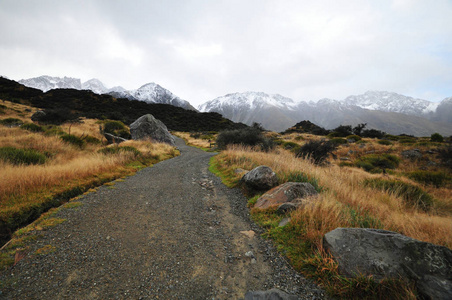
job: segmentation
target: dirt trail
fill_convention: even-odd
[[[225,187],[220,180],[208,171],[208,162],[212,154],[185,145],[182,140],[176,139],[181,155],[173,159],[161,162],[111,186],[104,186],[80,199],[83,205],[77,208],[63,209],[55,216],[68,220],[61,224],[43,231],[43,236],[31,244],[29,254],[13,268],[0,274],[2,283],[0,295],[1,299],[242,299],[248,290],[265,290],[276,287],[290,293],[299,295],[300,299],[321,299],[324,293],[293,271],[283,258],[278,255],[269,242],[259,238],[259,228],[249,220],[246,200],[238,190]],[[45,247],[52,250],[43,255],[36,254],[36,250]],[[257,236],[252,237],[240,232],[254,230]]]

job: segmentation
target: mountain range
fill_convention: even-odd
[[[109,94],[116,98],[126,98],[130,100],[138,100],[150,103],[168,104],[190,110],[196,110],[189,102],[178,97],[166,89],[155,83],[148,83],[135,90],[127,90],[121,86],[117,86],[112,88],[106,88],[104,84],[99,80],[94,78],[82,83],[80,79],[68,77],[53,77],[44,75],[38,77],[19,80],[18,82],[28,87],[39,89],[46,92],[52,89],[56,89],[67,88],[81,90],[90,90],[97,94]]]
[[[250,125],[254,122],[260,123],[264,128],[280,132],[303,120],[308,120],[327,129],[332,129],[340,125],[356,125],[362,123],[367,123],[367,127],[384,131],[393,134],[408,134],[418,136],[428,136],[436,132],[445,135],[452,135],[452,97],[444,99],[441,104],[384,91],[369,91],[361,95],[350,96],[342,101],[324,98],[316,102],[296,102],[289,98],[276,94],[271,95],[260,92],[249,92],[228,94],[209,101],[199,106],[199,110],[205,112],[217,112],[235,122],[241,122]]]
[[[216,112],[233,121],[250,125],[255,122],[259,123],[266,129],[280,132],[303,120],[308,120],[327,129],[332,129],[340,125],[356,125],[362,123],[367,123],[367,128],[373,128],[393,134],[408,134],[418,136],[428,136],[436,132],[445,135],[452,135],[452,97],[445,99],[439,103],[414,98],[395,93],[384,91],[369,91],[360,95],[353,95],[341,100],[330,99],[326,98],[316,101],[298,101],[276,94],[268,94],[261,92],[254,92],[232,93],[214,99],[198,106],[200,112]],[[98,79],[92,79],[82,83],[80,79],[68,77],[59,77],[42,76],[18,81],[24,85],[45,91],[58,88],[86,89],[98,94],[108,94],[116,98],[123,98],[153,103],[169,104],[191,110],[196,110],[189,102],[176,96],[168,90],[155,83],[148,83],[135,90],[127,90],[119,86],[108,88]]]

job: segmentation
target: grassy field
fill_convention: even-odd
[[[80,122],[64,124],[57,126],[47,126],[35,124],[29,119],[37,109],[8,102],[3,102],[0,108],[0,229],[3,242],[7,240],[16,229],[36,219],[44,212],[63,203],[93,187],[98,186],[121,177],[131,175],[139,169],[165,159],[178,155],[177,150],[167,144],[155,143],[148,141],[129,141],[116,145],[105,146],[105,140],[100,132],[99,126],[107,127],[108,120],[81,119]],[[117,126],[117,121],[109,123]]]
[[[320,166],[312,163],[309,159],[297,158],[294,154],[295,150],[310,140],[318,140],[322,137],[305,134],[294,134],[282,136],[272,133],[279,145],[273,151],[265,152],[241,146],[232,146],[211,159],[211,169],[220,176],[228,186],[236,186],[242,175],[234,171],[238,169],[250,170],[260,165],[269,166],[277,173],[280,183],[291,181],[309,181],[320,191],[320,195],[311,205],[298,209],[290,214],[291,221],[288,226],[278,227],[279,222],[286,216],[276,214],[275,209],[261,210],[252,208],[259,195],[252,197],[249,202],[252,218],[266,229],[266,236],[273,239],[281,252],[287,256],[295,268],[306,275],[314,278],[334,296],[349,299],[375,298],[379,299],[394,298],[404,299],[416,297],[413,287],[407,284],[391,280],[377,282],[365,277],[351,280],[338,274],[336,262],[323,250],[322,239],[324,234],[338,227],[379,228],[398,232],[416,239],[452,248],[452,186],[450,169],[442,167],[435,150],[429,154],[428,150],[444,146],[444,144],[431,143],[426,139],[417,139],[412,143],[394,141],[382,145],[378,140],[365,139],[357,143],[346,143],[339,146],[327,164]],[[402,151],[417,148],[424,153],[423,158],[413,160],[401,156]],[[380,167],[383,159],[383,167],[390,167],[383,172]],[[383,158],[390,158],[389,164]],[[377,168],[371,164],[376,162]]]

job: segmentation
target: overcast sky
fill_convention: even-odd
[[[452,95],[452,0],[329,0],[306,1],[264,0],[165,0],[119,1],[111,0],[73,1],[63,0],[48,1],[0,0],[0,75],[16,80],[44,75],[77,77],[84,81],[97,77],[109,87],[119,85],[131,90],[149,82],[155,82],[196,105],[228,93],[250,91],[276,93],[298,100],[317,100],[323,98],[341,99],[370,90],[384,90],[433,101],[439,101]]]

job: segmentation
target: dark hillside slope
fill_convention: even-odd
[[[117,99],[109,95],[99,95],[87,90],[63,89],[55,89],[44,93],[39,90],[26,87],[14,81],[9,80],[5,78],[0,78],[0,99],[26,104],[44,109],[57,109],[70,110],[71,112],[83,117],[92,118],[120,120],[129,125],[144,114],[151,114],[156,118],[162,121],[170,130],[185,131],[218,131],[226,129],[236,129],[248,126],[240,123],[236,123],[224,118],[219,113],[201,113],[165,104],[149,104],[142,101],[130,100],[121,98]]]

